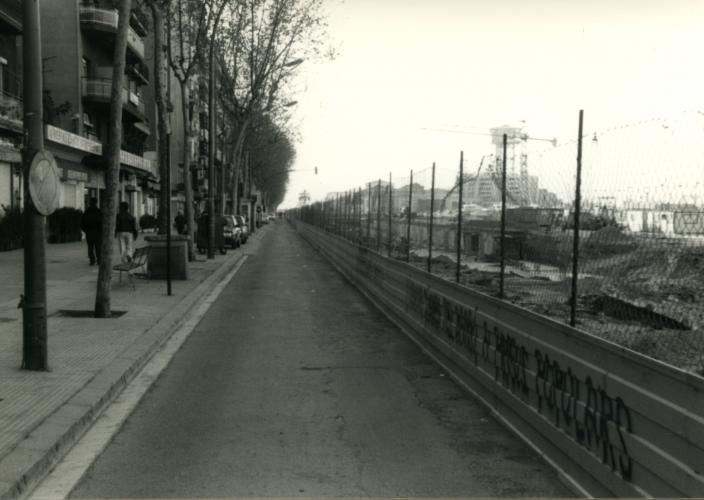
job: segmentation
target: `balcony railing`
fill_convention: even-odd
[[[127,72],[129,72],[143,83],[145,84],[149,84],[149,68],[141,61],[127,66]]]
[[[97,26],[102,30],[116,33],[119,18],[117,10],[111,9],[104,9],[86,6],[80,6],[80,19],[82,24],[90,26],[90,25]],[[140,59],[144,59],[145,53],[144,43],[141,37],[135,31],[132,27],[128,27],[127,45]]]
[[[84,77],[82,81],[82,89],[84,97],[97,98],[101,100],[109,100],[111,95],[112,79]],[[129,91],[123,85],[122,92],[122,101],[124,105],[129,104],[138,110],[140,114],[140,119],[145,113],[145,105],[143,100],[136,93]]]

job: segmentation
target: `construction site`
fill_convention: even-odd
[[[370,183],[363,188],[342,193],[331,193],[321,206],[320,219],[327,228],[389,256],[401,260],[484,293],[504,299],[560,322],[568,322],[572,313],[577,328],[687,371],[704,374],[704,242],[704,211],[699,205],[670,203],[621,205],[594,199],[581,200],[579,230],[575,231],[575,202],[541,186],[544,179],[529,173],[528,141],[534,140],[557,144],[555,139],[531,138],[522,127],[504,126],[490,129],[494,153],[482,156],[475,171],[460,168],[451,187],[437,187],[434,170],[417,173],[406,179]],[[574,270],[576,274],[576,304],[571,311]],[[579,237],[576,266],[574,238]]]

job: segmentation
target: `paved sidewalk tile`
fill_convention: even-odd
[[[88,265],[85,242],[46,246],[49,372],[33,372],[20,369],[22,354],[22,331],[21,312],[17,306],[23,287],[23,250],[0,253],[0,498],[15,498],[67,450],[67,437],[75,439],[107,401],[119,391],[130,377],[198,302],[244,254],[255,249],[265,231],[259,230],[245,246],[209,261],[200,254],[197,261],[189,264],[190,279],[186,281],[173,281],[173,296],[166,296],[166,281],[135,279],[135,290],[124,280],[118,284],[118,274],[114,273],[111,300],[112,309],[128,312],[119,318],[106,319],[61,317],[57,314],[60,309],[89,310],[93,308],[98,267]]]

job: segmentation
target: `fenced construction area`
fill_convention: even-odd
[[[459,153],[459,169],[442,173],[436,165],[403,178],[393,175],[300,207],[291,214],[301,234],[467,389],[494,411],[497,419],[536,448],[579,494],[598,496],[704,496],[704,209],[702,195],[704,155],[702,148],[683,154],[681,143],[704,131],[704,116],[696,111],[665,123],[655,120],[607,131],[581,140],[547,150],[528,168],[520,149],[521,136],[512,143],[507,129],[496,131],[497,153],[477,159],[473,166]],[[664,158],[644,149],[617,158],[624,133],[652,134],[657,151],[679,151],[665,167],[659,163]]]
[[[704,372],[704,149],[683,146],[704,129],[704,115],[700,112],[685,112],[672,118],[640,122],[584,137],[584,141],[552,146],[529,157],[523,148],[529,137],[513,127],[493,129],[495,153],[471,160],[458,153],[458,168],[431,166],[403,177],[390,175],[344,192],[329,194],[326,199],[301,208],[303,220],[382,254],[568,324],[658,360],[700,375]],[[640,137],[638,150],[625,146],[634,135]],[[643,135],[653,144],[652,151],[642,147]],[[578,173],[575,157],[582,155]]]

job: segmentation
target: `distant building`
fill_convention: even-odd
[[[490,207],[501,203],[502,199],[501,186],[501,176],[493,172],[481,172],[479,175],[472,178],[465,183],[464,188],[464,201],[486,207]],[[526,200],[540,200],[539,179],[534,176],[529,176],[525,178],[515,174],[508,174],[506,179],[507,195],[507,204],[520,206],[527,205]]]

